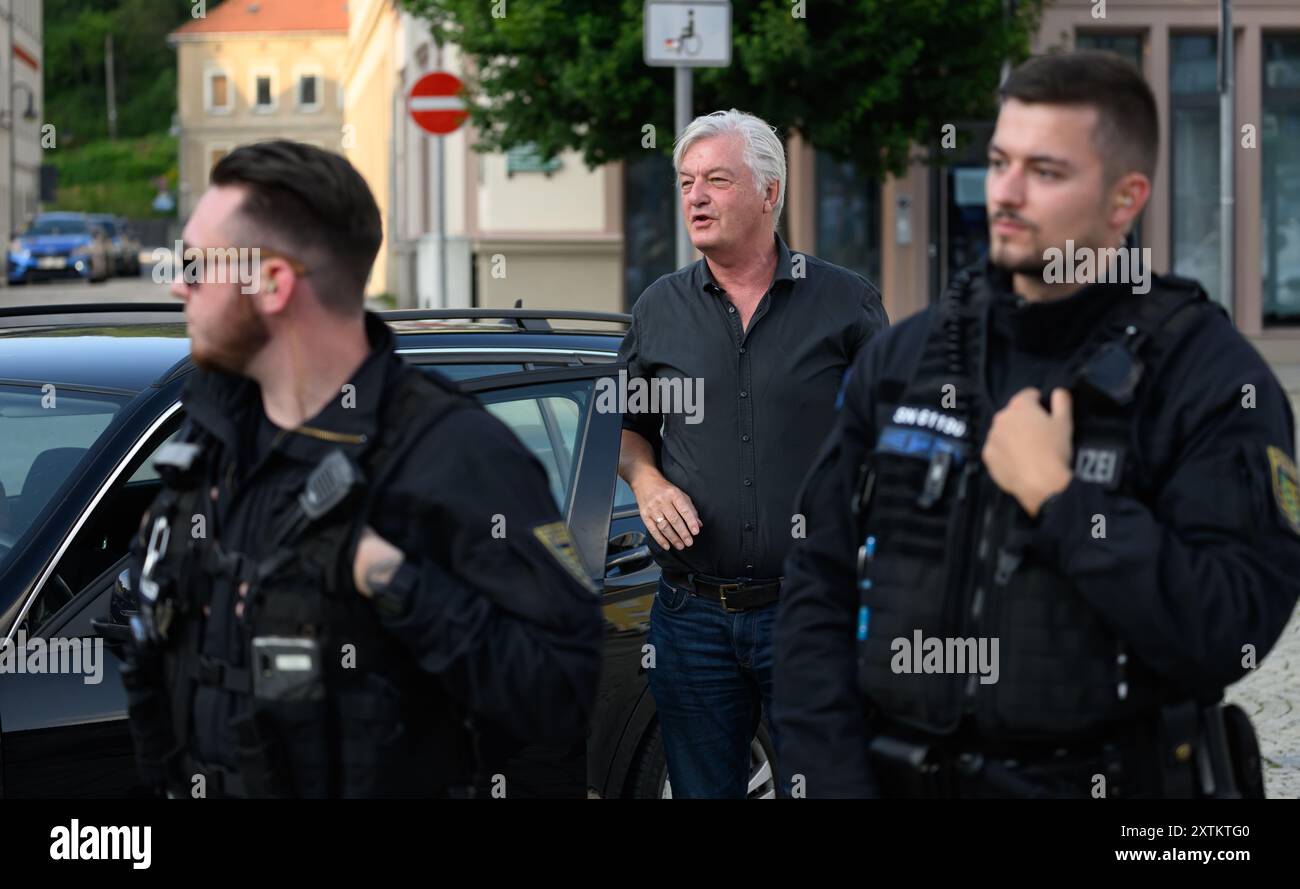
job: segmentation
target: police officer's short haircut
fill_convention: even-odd
[[[221,186],[242,185],[248,190],[240,211],[249,224],[249,237],[258,241],[233,245],[280,251],[305,265],[313,287],[325,306],[345,316],[358,315],[364,308],[364,289],[382,240],[381,215],[371,191],[357,170],[342,155],[293,140],[271,140],[240,146],[220,160],[211,171],[211,184]]]
[[[1092,141],[1100,153],[1109,185],[1128,172],[1140,172],[1153,180],[1157,163],[1159,146],[1158,113],[1154,95],[1137,68],[1117,54],[1096,50],[1082,50],[1074,52],[1056,53],[1032,58],[1013,70],[998,90],[999,100],[1014,99],[1027,104],[1089,105],[1097,110],[1098,118]]]

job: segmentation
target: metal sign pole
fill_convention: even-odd
[[[644,9],[643,58],[647,65],[674,68],[674,135],[679,136],[693,120],[693,67],[728,67],[731,60],[731,9],[729,0],[646,0]],[[677,267],[682,268],[694,262],[695,252],[677,191],[675,254]]]
[[[692,121],[692,113],[693,73],[691,67],[677,66],[674,70],[675,115],[675,136],[681,134]],[[689,234],[684,213],[679,205],[676,215],[677,249],[676,251],[677,267],[682,268],[693,262],[695,253]],[[680,203],[680,189],[676,193]]]

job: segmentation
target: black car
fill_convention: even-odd
[[[0,672],[0,797],[119,797],[140,793],[125,716],[125,697],[116,669],[134,599],[123,577],[128,541],[161,485],[150,458],[180,428],[182,387],[193,368],[180,303],[0,309],[0,639],[55,640],[104,640],[100,682],[82,673]],[[603,587],[607,641],[597,704],[586,750],[555,760],[547,786],[581,790],[583,771],[588,792],[603,797],[662,797],[672,795],[643,664],[649,616],[659,574],[632,494],[616,475],[621,415],[597,409],[596,381],[617,373],[616,352],[629,316],[599,313],[474,309],[397,311],[383,314],[397,335],[399,352],[414,365],[438,369],[510,426],[542,462],[582,557]],[[750,797],[775,796],[771,746],[764,732],[753,744]]]

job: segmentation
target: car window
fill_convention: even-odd
[[[88,230],[85,220],[75,219],[37,219],[25,234],[36,235],[86,234]]]
[[[0,389],[0,481],[0,565],[6,561],[13,546],[104,432],[125,401],[124,397],[95,394],[49,385],[44,387],[3,385]]]
[[[538,458],[546,472],[553,497],[562,512],[567,508],[577,459],[579,453],[578,438],[582,419],[585,415],[592,388],[590,380],[535,385],[502,391],[480,393],[479,397],[487,409],[511,428],[529,450]]]
[[[24,622],[29,634],[39,632],[42,625],[105,571],[128,553],[131,536],[139,529],[141,517],[162,488],[162,481],[153,466],[153,460],[163,445],[174,439],[179,432],[181,416],[178,411],[139,450],[115,485],[96,506],[62,555],[38,595]]]

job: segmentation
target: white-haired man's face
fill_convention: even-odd
[[[744,160],[744,141],[739,135],[724,135],[703,138],[693,143],[683,155],[678,173],[681,207],[692,244],[706,256],[715,251],[728,252],[752,243],[765,243],[771,239],[774,222],[773,212],[778,184],[773,182],[764,192],[755,187],[754,178]]]

